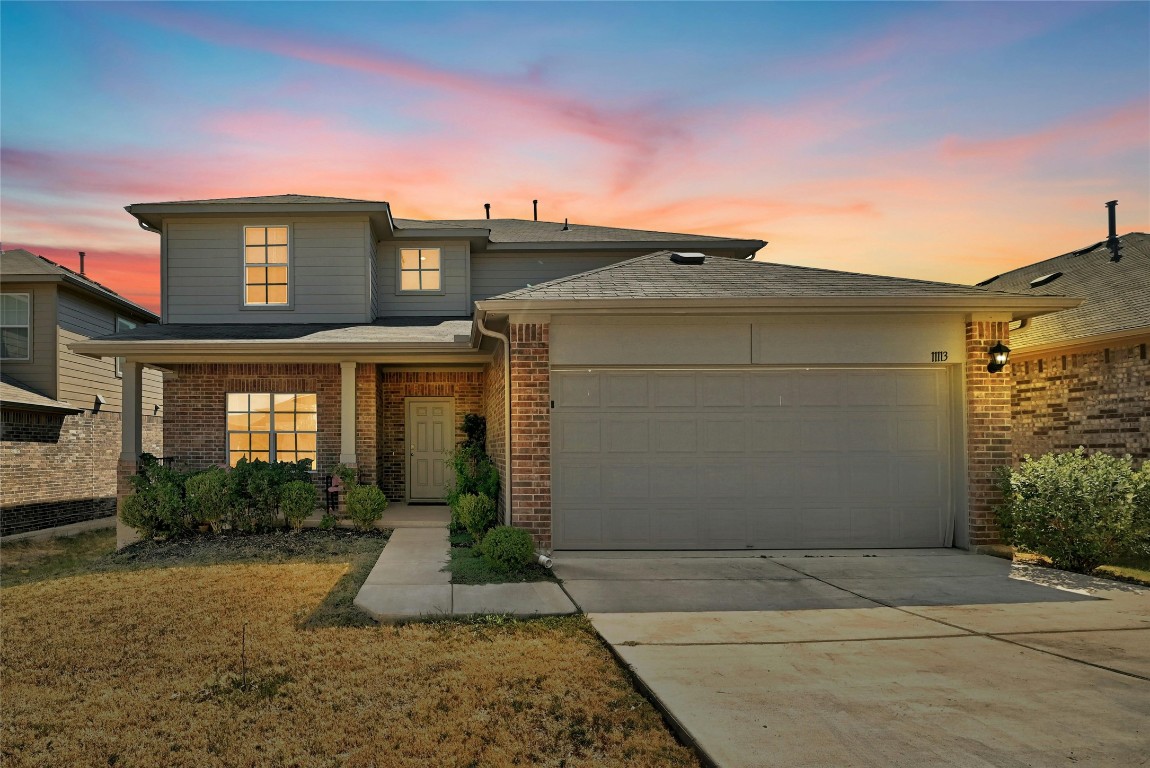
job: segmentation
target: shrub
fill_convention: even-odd
[[[455,509],[459,522],[472,536],[477,542],[481,540],[486,532],[496,524],[496,503],[489,497],[482,494],[466,494],[459,497]]]
[[[1056,567],[1086,573],[1109,561],[1150,553],[1150,509],[1145,501],[1150,494],[1146,487],[1150,473],[1134,471],[1131,456],[1120,459],[1099,453],[1088,455],[1082,447],[1071,453],[1047,454],[1037,459],[1026,457],[1017,470],[1002,468],[998,482],[1005,501],[997,510],[1002,531],[1008,542],[1020,549],[1047,556]]]
[[[143,539],[150,539],[154,537],[161,524],[154,511],[139,493],[134,493],[122,499],[119,518],[126,525],[135,529]]]
[[[483,538],[479,548],[486,561],[493,567],[508,571],[520,570],[530,564],[534,559],[534,543],[530,533],[525,530],[509,526],[499,526],[490,530]]]
[[[228,487],[233,501],[228,522],[233,529],[242,532],[253,532],[266,531],[277,526],[280,509],[282,488],[292,481],[309,482],[310,460],[270,463],[259,460],[250,462],[242,458],[228,473]]]
[[[223,519],[230,515],[231,497],[228,486],[228,472],[218,466],[213,468],[194,474],[187,478],[184,485],[185,500],[190,518],[200,525],[207,524],[217,531]]]
[[[358,485],[351,488],[347,493],[346,500],[348,514],[357,529],[364,531],[370,530],[377,521],[381,519],[389,501],[384,494],[378,487],[369,485]]]
[[[125,523],[140,530],[142,535],[147,531],[147,537],[158,535],[179,535],[187,533],[196,525],[185,504],[184,489],[186,475],[163,465],[153,455],[144,453],[141,458],[138,474],[131,478],[135,500],[129,504],[128,516],[140,524],[129,523],[122,515]]]
[[[313,513],[317,503],[318,494],[314,485],[310,482],[298,480],[294,480],[283,486],[281,493],[280,507],[286,521],[294,530],[301,530],[304,521]]]

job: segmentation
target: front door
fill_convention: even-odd
[[[452,438],[454,433],[454,402],[452,398],[407,398],[406,403],[406,439],[408,452],[407,473],[408,499],[414,501],[443,501],[450,478],[450,470],[447,464],[447,455],[454,447]]]

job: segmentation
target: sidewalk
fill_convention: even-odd
[[[397,527],[354,601],[355,605],[380,621],[396,621],[448,615],[501,614],[523,617],[573,614],[577,610],[558,584],[552,582],[476,585],[452,585],[446,567],[450,557],[450,547],[446,525],[430,528],[425,521],[419,521],[415,527]]]

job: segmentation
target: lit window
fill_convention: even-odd
[[[409,249],[400,249],[400,291],[441,291],[441,253],[439,248],[427,248]]]
[[[288,394],[270,393],[228,393],[227,398],[227,419],[228,461],[233,467],[240,459],[287,462],[310,458],[312,470],[316,468],[317,402],[315,393]]]
[[[0,297],[0,359],[15,360],[30,360],[30,316],[31,296],[26,293],[2,293]]]
[[[136,322],[126,318],[117,316],[115,330],[117,334],[138,327]],[[115,357],[115,375],[122,378],[124,357]]]
[[[286,306],[288,302],[288,228],[284,226],[245,226],[244,233],[245,306]]]

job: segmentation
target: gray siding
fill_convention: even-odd
[[[258,219],[200,219],[169,222],[166,227],[166,257],[164,283],[166,323],[330,323],[367,321],[369,302],[367,282],[367,218],[307,218],[275,217]],[[242,292],[242,234],[244,225],[268,225],[281,224],[289,225],[289,284],[290,309],[244,308]]]
[[[369,275],[370,273],[369,289],[371,293],[370,299],[371,315],[372,319],[380,316],[379,287],[378,250],[369,227],[368,236],[368,241],[370,250],[369,261]]]
[[[465,242],[405,242],[401,244],[390,241],[379,244],[378,253],[379,316],[470,316],[472,311],[468,282],[469,266],[468,262],[469,244]],[[443,293],[414,294],[397,292],[399,267],[398,254],[400,248],[434,248],[441,248]]]
[[[27,361],[6,360],[2,362],[4,373],[50,398],[57,399],[56,374],[56,286],[49,283],[21,283],[5,280],[1,289],[6,293],[26,293],[31,295],[31,359]]]
[[[114,358],[93,358],[73,353],[67,345],[80,340],[114,333],[117,311],[66,289],[58,292],[58,315],[59,393],[57,398],[79,408],[92,409],[97,393],[106,399],[101,411],[122,413],[122,380],[116,376]],[[149,416],[155,415],[155,405],[162,405],[162,375],[157,371],[145,369],[143,377],[143,399],[142,412]]]
[[[642,252],[576,253],[549,252],[501,254],[478,253],[471,256],[472,301],[478,301],[529,286],[599,268],[642,255]]]

